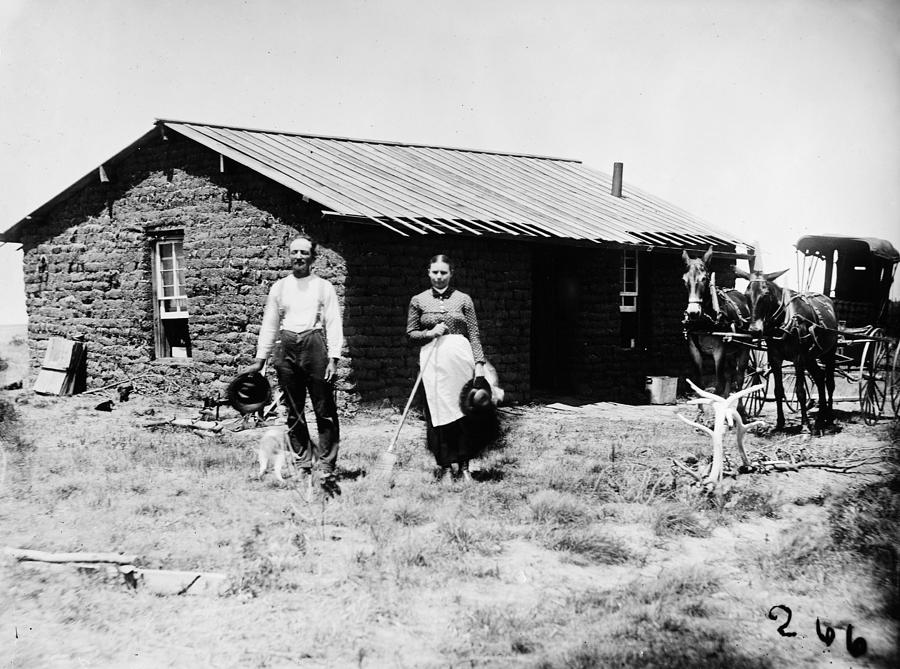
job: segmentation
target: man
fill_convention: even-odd
[[[300,476],[309,479],[315,457],[322,476],[322,486],[329,494],[339,493],[334,475],[339,443],[339,429],[334,390],[334,382],[343,339],[342,323],[336,292],[331,283],[311,273],[311,267],[316,255],[316,244],[302,236],[294,239],[289,245],[292,273],[276,281],[269,291],[260,330],[255,362],[242,371],[259,373],[271,353],[279,384],[286,397],[291,448],[298,455]],[[318,444],[311,447],[304,411],[307,391],[314,409],[319,437]]]

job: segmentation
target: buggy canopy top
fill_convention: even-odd
[[[812,255],[823,258],[829,253],[838,250],[846,253],[853,252],[867,251],[872,255],[895,264],[900,262],[900,254],[889,241],[883,239],[866,237],[856,237],[840,235],[812,235],[801,237],[795,245],[796,249],[808,256]]]

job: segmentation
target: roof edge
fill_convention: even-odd
[[[161,125],[174,124],[200,126],[233,130],[316,139],[414,148],[423,148],[514,157],[547,160],[579,164],[583,164],[582,160],[534,154],[516,153],[502,151],[417,143],[402,142],[391,140],[378,140],[340,136],[334,136],[276,130],[224,124],[205,123],[183,120],[156,118],[155,125]]]

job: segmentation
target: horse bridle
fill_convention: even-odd
[[[727,302],[731,307],[742,325],[746,320],[741,314],[741,310],[731,297],[724,291],[715,286],[710,286],[707,282],[707,289],[711,288],[716,291],[716,296],[719,303],[723,301]],[[700,305],[700,315],[704,316],[713,325],[719,322],[719,318],[726,312],[720,308],[712,315],[705,313],[703,309],[704,303],[703,296],[699,297],[688,297],[688,305],[695,304]],[[730,324],[732,331],[737,331],[735,323]]]
[[[783,325],[777,325],[777,328],[787,333],[788,331],[783,323],[783,316],[785,312],[783,297],[778,302],[778,308],[764,320],[764,325],[772,325],[781,321]],[[764,278],[755,278],[749,280],[748,283],[763,283],[767,285],[771,282]],[[753,316],[751,312],[751,320]],[[768,328],[764,327],[764,331]]]

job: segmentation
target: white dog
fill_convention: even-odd
[[[290,446],[288,432],[286,427],[275,427],[267,429],[260,439],[257,448],[259,464],[258,480],[262,478],[268,468],[269,462],[272,462],[274,477],[279,481],[283,481],[282,470],[286,463],[291,474],[294,470],[293,461],[296,456]]]

